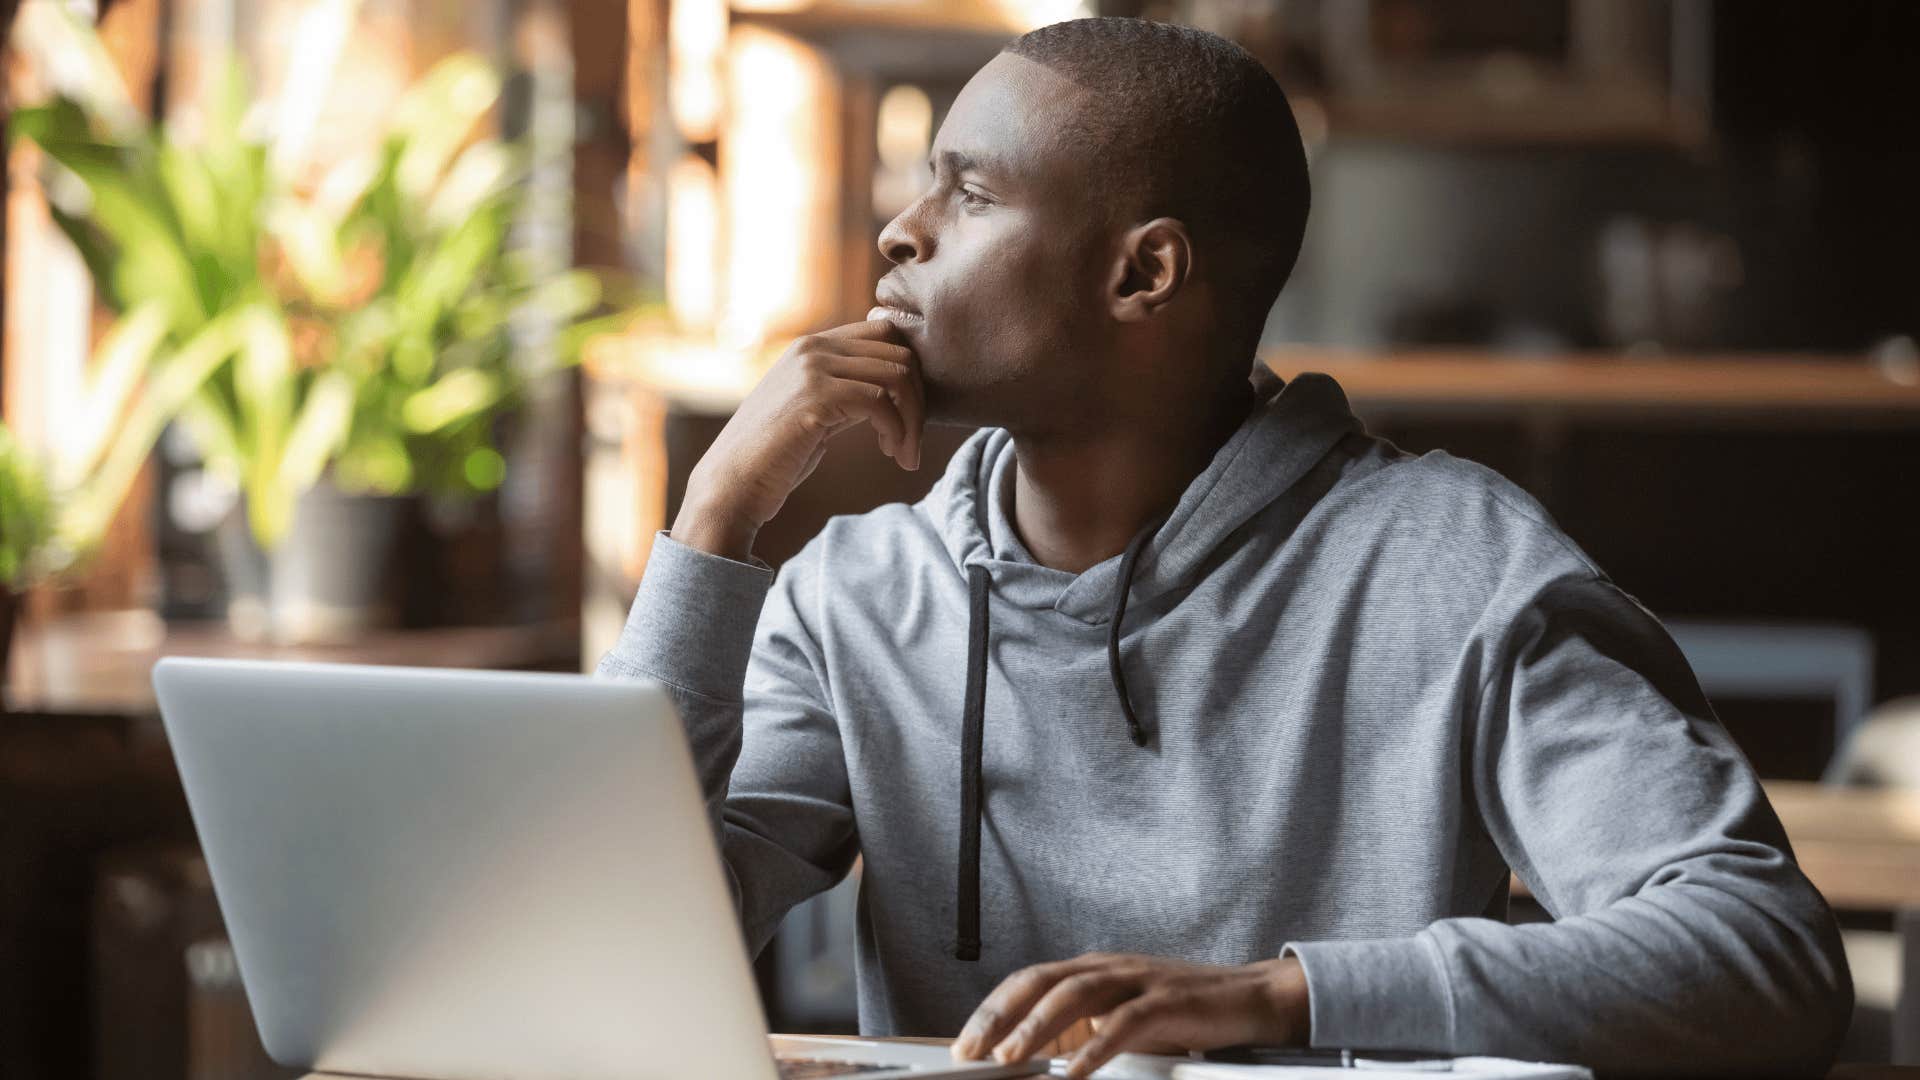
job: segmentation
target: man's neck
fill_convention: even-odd
[[[1203,418],[1183,427],[1142,424],[1114,424],[1093,435],[1075,438],[1015,437],[1016,462],[1012,513],[1013,525],[1032,557],[1042,565],[1077,574],[1124,551],[1129,541],[1152,520],[1170,510],[1246,417],[1255,402],[1251,384],[1237,384],[1211,403],[1197,403],[1191,410],[1168,410],[1171,415]]]

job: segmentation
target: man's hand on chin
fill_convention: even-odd
[[[1096,1034],[1071,1057],[1067,1076],[1082,1079],[1120,1052],[1180,1052],[1243,1044],[1282,1045],[1308,1042],[1310,1019],[1306,977],[1297,959],[1286,957],[1235,967],[1201,965],[1159,957],[1124,954],[1088,954],[1071,960],[1032,966],[1008,976],[979,1006],[953,1045],[954,1057],[965,1061],[992,1057],[1004,1063],[1029,1057],[1076,1022],[1091,1017]]]

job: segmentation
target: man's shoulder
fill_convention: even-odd
[[[1389,534],[1398,542],[1482,564],[1506,563],[1516,558],[1562,562],[1598,573],[1591,559],[1561,529],[1538,499],[1497,471],[1472,460],[1437,450],[1419,454],[1393,453],[1377,467],[1336,488],[1338,516]]]
[[[1458,457],[1442,449],[1418,454],[1405,454],[1374,474],[1381,486],[1399,499],[1423,509],[1449,509],[1457,513],[1471,511],[1501,516],[1512,515],[1542,527],[1555,528],[1550,515],[1535,497],[1497,471],[1471,459]]]

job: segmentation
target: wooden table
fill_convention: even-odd
[[[143,1055],[156,1046],[174,1046],[183,1057],[150,1063],[156,1072],[186,1068],[186,1054],[206,1054],[213,1072],[242,1067],[219,1056],[246,1048],[214,1037],[190,1052],[186,1032],[143,1023],[146,1016],[171,1016],[184,1025],[187,987],[181,953],[201,930],[170,913],[141,931],[140,948],[99,970],[91,962],[104,921],[95,876],[127,858],[143,859],[194,842],[187,807],[154,702],[150,668],[161,655],[237,657],[433,666],[578,670],[581,647],[577,619],[527,625],[396,631],[370,634],[346,647],[286,648],[237,640],[219,623],[165,625],[148,611],[50,618],[23,625],[15,637],[10,683],[0,707],[0,1075],[83,1076],[87,1062],[100,1002],[111,999],[109,1021],[138,1012],[110,1053]],[[175,910],[142,894],[139,911]],[[116,990],[105,994],[97,972],[109,970]]]
[[[1827,1076],[1825,1080],[1920,1080],[1920,1067],[1909,1067],[1874,1065],[1843,1065],[1836,1066]],[[952,1040],[946,1039],[907,1038],[889,1039],[866,1039],[866,1041],[895,1042],[944,1045]],[[334,1074],[310,1073],[300,1080],[366,1080],[362,1078],[347,1077]],[[812,1038],[831,1038],[831,1036],[808,1036]]]
[[[1820,784],[1772,782],[1766,785],[1768,795],[1782,821],[1803,871],[1836,910],[1892,911],[1901,954],[1901,989],[1892,1016],[1893,1061],[1920,1064],[1920,791],[1828,787]]]
[[[1920,791],[1830,787],[1813,783],[1772,781],[1765,784],[1768,796],[1785,827],[1803,871],[1834,907],[1843,909],[1909,911],[1920,912]]]
[[[344,645],[287,646],[239,640],[220,622],[164,622],[150,611],[138,610],[64,616],[21,625],[16,632],[4,707],[20,713],[65,714],[79,713],[141,717],[158,715],[151,685],[151,667],[162,655],[516,670],[579,670],[580,622],[572,617],[530,624],[377,631]]]

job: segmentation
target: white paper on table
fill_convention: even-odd
[[[1345,1069],[1316,1066],[1243,1065],[1164,1058],[1176,1064],[1164,1075],[1173,1080],[1327,1080],[1331,1077],[1345,1076],[1357,1080],[1444,1080],[1448,1077],[1471,1077],[1475,1080],[1592,1080],[1591,1070],[1575,1065],[1538,1063],[1493,1057],[1460,1057],[1451,1059],[1451,1069],[1440,1071],[1393,1067],[1390,1063],[1367,1064]]]
[[[1193,1064],[1195,1059],[1187,1055],[1169,1056],[1121,1052],[1093,1073],[1093,1080],[1170,1080],[1175,1067]],[[1070,1058],[1057,1056],[1050,1061],[1050,1076],[1063,1076]],[[1315,1080],[1327,1080],[1323,1077]]]

